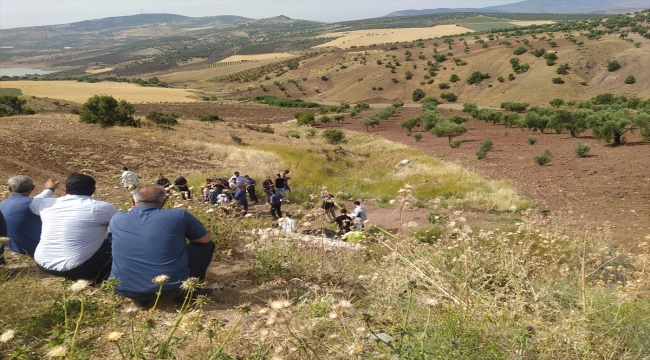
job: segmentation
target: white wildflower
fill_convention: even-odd
[[[112,331],[114,332],[109,333],[107,337],[108,341],[112,342],[116,342],[120,340],[123,336],[124,334],[120,332],[116,331]]]
[[[80,292],[87,288],[90,284],[90,281],[84,280],[77,280],[69,286],[69,290],[73,292]]]
[[[47,353],[47,357],[52,358],[61,358],[65,357],[67,353],[67,349],[63,346],[57,346],[53,348]]]
[[[169,281],[170,277],[167,275],[164,274],[156,276],[153,280],[152,278],[152,282],[159,285]]]
[[[7,330],[1,335],[0,336],[0,343],[5,343],[12,340],[14,338],[15,332],[14,330]]]

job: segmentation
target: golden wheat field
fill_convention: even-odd
[[[411,41],[424,38],[431,38],[449,35],[460,34],[473,31],[471,29],[453,25],[440,25],[435,27],[421,28],[389,29],[375,29],[341,32],[337,32],[321,35],[318,37],[339,37],[338,39],[316,46],[316,48],[323,47],[335,47],[368,46],[372,44],[377,44],[394,42]]]
[[[116,98],[135,103],[150,102],[192,102],[197,100],[191,98],[194,94],[190,91],[179,89],[157,88],[144,87],[132,84],[108,82],[94,83],[84,83],[73,81],[12,81],[0,83],[0,88],[16,88],[21,90],[24,95],[31,96],[53,98],[82,103],[95,94],[102,94],[111,95]]]

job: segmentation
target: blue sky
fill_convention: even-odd
[[[394,11],[410,9],[424,9],[444,7],[483,7],[517,2],[522,0],[459,0],[453,1],[427,0],[259,0],[91,0],[0,0],[0,29],[30,26],[59,24],[114,16],[133,15],[141,10],[145,13],[170,13],[196,17],[218,15],[238,15],[253,18],[260,18],[284,15],[294,18],[329,22],[368,18],[382,16]]]

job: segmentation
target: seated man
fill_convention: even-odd
[[[347,233],[351,231],[351,226],[353,222],[352,218],[348,216],[347,211],[346,209],[342,209],[340,210],[340,214],[339,216],[335,218],[335,223],[336,222],[339,228],[339,230],[338,234],[341,235]]]
[[[46,273],[72,280],[86,279],[98,283],[106,279],[110,273],[111,261],[111,245],[109,241],[104,239],[110,219],[119,211],[113,205],[106,202],[97,201],[92,198],[96,183],[92,177],[84,174],[72,173],[65,181],[65,196],[58,198],[34,198],[30,205],[31,212],[41,216],[42,226],[42,234],[34,255],[38,267]]]
[[[191,277],[196,277],[203,281],[216,246],[210,239],[210,234],[194,216],[182,209],[162,209],[166,201],[166,193],[162,187],[155,185],[146,185],[134,189],[132,200],[135,206],[131,211],[119,213],[111,220],[109,228],[109,238],[112,242],[113,262],[111,276],[120,281],[116,288],[116,293],[133,300],[134,304],[141,308],[148,308],[152,306],[161,285],[151,282],[158,275],[166,275],[170,278],[162,284],[162,295],[178,297],[184,296],[180,289],[181,283]],[[209,294],[212,289],[199,289],[196,294]]]
[[[170,180],[164,176],[165,175],[161,173],[155,183],[157,185],[159,185],[166,188],[167,186],[168,188],[171,184]]]
[[[181,192],[183,200],[190,199],[191,199],[191,192],[188,186],[187,185],[187,181],[180,173],[175,180],[174,184],[177,188],[179,192]]]
[[[9,190],[12,194],[0,204],[0,209],[5,219],[7,226],[7,235],[10,240],[7,247],[12,251],[33,257],[37,246],[40,240],[42,227],[41,218],[30,210],[30,205],[33,199],[29,197],[34,189],[33,181],[30,177],[22,175],[18,175],[8,179],[8,184]],[[45,189],[35,198],[49,198],[57,187],[59,183],[49,179],[45,184]]]

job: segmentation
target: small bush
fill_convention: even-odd
[[[582,143],[578,141],[576,146],[575,153],[577,156],[582,158],[584,157],[588,157],[591,149],[590,145],[586,143]]]
[[[80,113],[80,112],[79,108],[75,107],[73,107],[72,109],[71,107],[70,113],[74,115],[79,115]]]
[[[473,72],[471,76],[467,79],[467,83],[471,85],[476,84],[482,82],[482,80],[490,78],[489,74],[484,74],[480,72],[476,71],[478,72]]]
[[[454,102],[457,100],[457,96],[452,92],[447,92],[449,93],[445,93],[441,94],[441,98],[442,98],[450,102]]]
[[[522,47],[518,47],[518,48],[514,50],[514,54],[517,55],[521,55],[527,52],[528,50],[526,48]]]
[[[482,160],[480,159],[486,158],[485,157],[489,151],[493,148],[493,141],[491,138],[487,138],[483,140],[479,143],[478,151],[477,149],[476,153],[477,159]]]
[[[217,115],[218,114],[214,114],[204,115],[198,114],[194,116],[200,121],[205,122],[219,122],[224,120]]]
[[[420,142],[422,138],[422,133],[418,132],[417,132],[413,134],[413,138],[414,138],[416,142]]]
[[[537,141],[537,137],[531,135],[527,137],[527,141],[530,145],[534,145]]]
[[[552,83],[555,84],[563,84],[565,83],[563,79],[559,77],[555,77],[557,78],[552,78]]]
[[[625,80],[625,84],[634,84],[636,81],[635,77],[632,75],[628,76]]]
[[[324,75],[319,78],[323,81],[328,81],[328,77]]]
[[[438,86],[439,89],[448,89],[450,88],[449,84],[445,83],[439,83]]]
[[[453,83],[456,82],[460,81],[460,79],[458,75],[456,74],[452,74],[449,81]]]
[[[313,125],[315,121],[315,118],[313,114],[309,112],[301,112],[294,114],[294,116],[296,118],[298,126],[299,125]]]
[[[461,141],[456,139],[449,142],[449,146],[452,148],[459,148],[461,145]]]
[[[417,102],[424,98],[426,95],[426,94],[423,90],[418,88],[419,89],[414,90],[412,96],[412,100],[415,102]]]
[[[614,61],[608,62],[607,69],[610,73],[611,72],[621,69],[621,65],[616,60],[612,60]]]
[[[326,129],[322,134],[322,135],[325,139],[327,143],[334,145],[342,143],[345,141],[345,134],[342,130],[336,129]]]
[[[534,160],[538,165],[542,166],[547,164],[551,161],[553,156],[549,148],[546,148],[542,153],[536,156],[534,156]]]
[[[501,83],[502,83],[506,80],[501,76],[500,76],[496,79]]]

